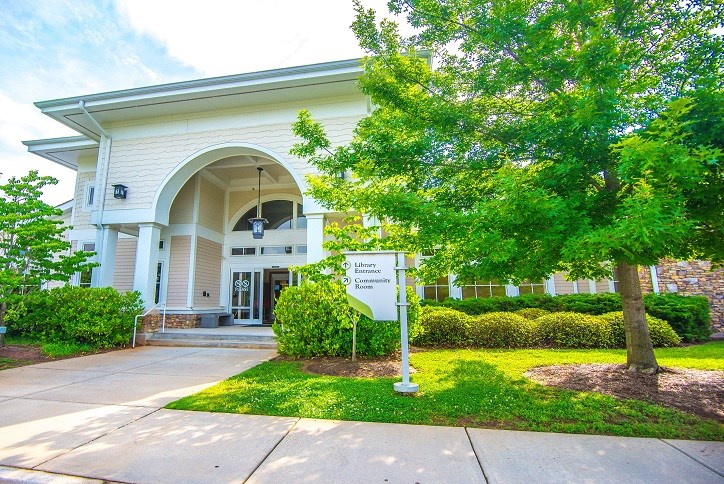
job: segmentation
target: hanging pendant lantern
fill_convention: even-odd
[[[257,216],[253,218],[249,219],[252,227],[252,235],[254,239],[262,239],[264,234],[264,226],[268,221],[262,217],[261,211],[260,192],[261,177],[261,173],[263,169],[261,167],[257,167],[258,173],[258,186],[257,209]]]

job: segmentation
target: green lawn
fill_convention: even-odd
[[[417,372],[411,379],[420,385],[420,392],[414,396],[396,395],[391,386],[400,378],[345,378],[312,375],[300,372],[298,362],[280,361],[267,362],[199,393],[172,403],[166,408],[206,411],[365,421],[462,426],[524,430],[710,440],[724,440],[724,425],[670,409],[633,400],[622,401],[601,394],[560,390],[539,385],[525,378],[522,373],[534,366],[580,363],[625,363],[625,350],[436,350],[412,354],[410,360]],[[712,342],[704,345],[656,350],[658,360],[661,366],[724,370],[724,342]]]

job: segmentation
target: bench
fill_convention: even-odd
[[[233,314],[229,313],[210,313],[206,314],[202,314],[201,317],[200,327],[205,328],[214,328],[220,326],[230,326],[234,324],[234,318]]]

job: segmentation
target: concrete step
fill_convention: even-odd
[[[259,341],[235,339],[192,339],[188,338],[184,339],[166,339],[150,337],[145,339],[145,344],[151,346],[165,346],[188,347],[213,347],[236,348],[259,349],[276,349],[278,345],[273,341]]]
[[[217,334],[198,332],[194,332],[193,334],[168,332],[163,333],[159,332],[150,334],[149,337],[155,340],[207,340],[230,341],[236,341],[240,340],[252,342],[275,342],[275,336],[248,334]]]

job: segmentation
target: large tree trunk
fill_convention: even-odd
[[[627,352],[627,366],[629,371],[653,374],[658,372],[659,367],[655,357],[647,323],[640,284],[637,266],[628,264],[624,262],[619,262],[617,268],[619,283],[619,288],[622,300]]]

